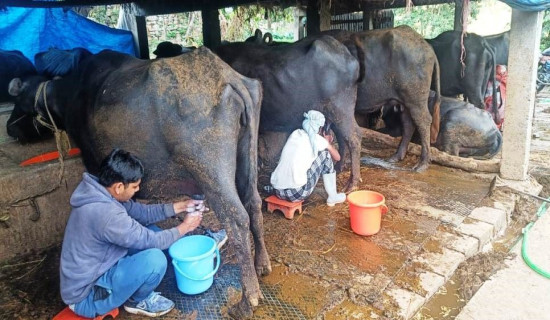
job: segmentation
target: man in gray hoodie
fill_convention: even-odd
[[[60,267],[60,283],[62,300],[78,315],[91,318],[102,315],[123,304],[127,312],[154,317],[165,314],[173,309],[174,303],[153,290],[160,284],[167,267],[167,259],[162,251],[184,235],[198,227],[202,219],[202,212],[206,210],[202,200],[190,200],[167,204],[146,205],[130,200],[139,189],[144,169],[139,159],[129,153],[116,148],[102,163],[97,177],[87,173],[83,173],[83,179],[72,194],[70,201],[72,209],[66,228],[62,247]],[[173,228],[160,231],[146,228],[154,223],[184,212],[187,213],[182,223]]]

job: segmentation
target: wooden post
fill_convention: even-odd
[[[457,31],[462,31],[463,29],[463,23],[462,19],[463,15],[462,16],[463,6],[463,0],[455,0],[454,22],[454,30]],[[468,15],[469,17],[469,13],[468,11]]]
[[[308,0],[307,9],[306,11],[307,17],[306,36],[314,35],[319,33],[321,29],[320,28],[320,19],[319,8],[317,4],[317,0]]]
[[[375,13],[371,10],[363,10],[363,30],[373,30],[373,13]]]
[[[320,13],[320,31],[330,30],[331,28],[331,21],[330,4],[331,6],[330,0],[321,0]]]
[[[148,59],[150,58],[149,53],[148,40],[146,22],[146,17],[144,16],[135,16],[137,36],[139,55],[140,59]]]
[[[218,9],[212,9],[206,8],[201,11],[202,16],[203,30],[203,45],[211,49],[216,47],[221,44],[221,32],[220,27],[219,14]]]

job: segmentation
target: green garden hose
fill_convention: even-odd
[[[546,271],[542,269],[534,263],[532,261],[529,257],[527,253],[528,232],[532,227],[537,220],[546,212],[547,208],[547,202],[543,202],[536,213],[537,217],[535,221],[528,224],[522,231],[523,235],[522,248],[522,256],[526,264],[533,270],[546,278],[550,279],[550,272]]]

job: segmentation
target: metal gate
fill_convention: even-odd
[[[331,29],[338,29],[352,31],[363,31],[363,12],[354,12],[352,13],[336,15],[331,17]]]
[[[386,10],[377,10],[369,12],[369,19],[363,19],[363,12],[356,12],[345,14],[335,15],[331,17],[331,29],[337,29],[346,30],[354,32],[366,30],[370,29],[369,27],[365,28],[363,24],[371,22],[372,24],[372,29],[376,29],[393,28],[394,24],[394,14],[392,9],[388,9]]]

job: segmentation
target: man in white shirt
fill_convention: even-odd
[[[333,206],[346,200],[346,194],[337,192],[336,185],[336,174],[333,161],[340,161],[340,154],[332,145],[332,135],[320,132],[325,123],[325,116],[319,111],[311,110],[304,114],[305,119],[302,124],[302,129],[295,130],[289,137],[283,149],[279,163],[271,176],[271,184],[277,196],[282,199],[293,202],[304,200],[311,194],[321,175],[323,176],[324,187],[328,194],[327,205]]]

